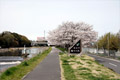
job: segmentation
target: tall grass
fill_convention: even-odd
[[[29,60],[27,60],[18,65],[14,67],[12,67],[8,69],[0,75],[0,80],[21,80],[23,77],[25,75],[29,72],[33,70],[44,58],[48,55],[48,52],[49,54],[52,49],[51,46],[49,49],[44,51],[43,53],[39,54],[38,55],[34,57]]]

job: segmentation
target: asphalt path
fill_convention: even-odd
[[[59,57],[59,52],[61,51],[53,47],[52,50],[46,58],[32,71],[26,75],[23,79],[24,80],[61,80],[61,77],[60,72],[61,74],[60,70]]]
[[[94,58],[95,58],[95,60],[101,64],[102,64],[106,67],[114,71],[115,72],[120,74],[120,61],[112,59],[102,57],[94,55],[95,54],[88,54],[88,56],[90,56]]]

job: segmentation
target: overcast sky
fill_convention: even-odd
[[[4,31],[9,31],[18,33],[26,36],[30,39],[32,40],[36,40],[38,36],[39,37],[45,36],[44,35],[44,29],[46,33],[47,36],[47,32],[54,29],[58,27],[58,25],[62,24],[62,22],[71,21],[76,22],[80,22],[82,21],[91,25],[93,25],[93,29],[98,32],[99,37],[100,36],[108,32],[116,33],[117,32],[120,30],[120,0],[0,0],[0,33]]]

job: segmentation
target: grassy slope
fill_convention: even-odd
[[[61,64],[59,64],[63,67],[60,67],[64,69],[60,70],[65,72],[62,72],[61,76],[62,76],[62,80],[63,80],[63,78],[67,80],[77,80],[76,75],[75,77],[74,71],[70,65],[69,64],[69,60],[68,62],[69,57],[66,56],[62,57],[62,52],[60,55]],[[64,75],[62,75],[62,74],[63,74]]]
[[[100,64],[95,61],[94,60],[94,59],[86,55],[82,55],[81,57],[75,56],[74,55],[69,57],[65,54],[62,54],[61,52],[60,56],[62,63],[62,67],[64,72],[63,73],[66,80],[112,80],[110,79],[115,80],[120,80],[120,75],[114,72]]]
[[[51,53],[49,52],[53,49],[52,48],[48,48],[50,49],[44,51],[42,54],[38,54],[38,55],[34,57],[29,60],[22,62],[21,64],[14,67],[12,67],[8,69],[4,72],[1,74],[0,79],[1,80],[21,80],[24,75],[25,75],[36,67],[48,54],[49,53]]]

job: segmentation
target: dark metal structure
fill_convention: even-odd
[[[82,43],[81,45],[81,40],[77,41],[69,50],[69,53],[73,54],[77,54],[81,53],[82,49],[82,45],[81,47]]]

